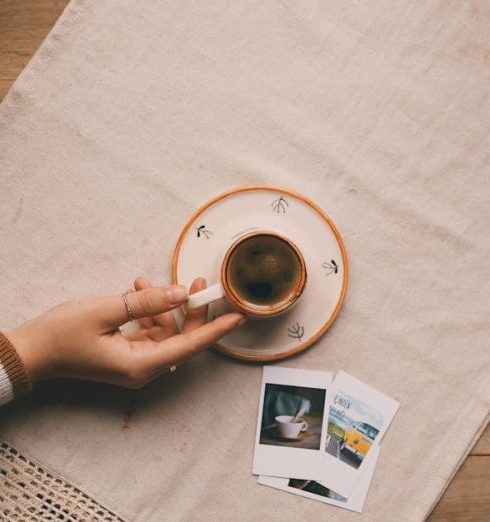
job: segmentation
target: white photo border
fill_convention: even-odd
[[[399,407],[398,402],[356,378],[343,371],[338,371],[333,383],[329,403],[329,408],[338,390],[360,399],[365,403],[379,410],[384,419],[384,423],[370,449],[366,457],[357,469],[326,452],[326,447],[323,448],[325,458],[322,477],[319,481],[328,488],[345,497],[349,497],[361,475],[370,460],[374,450],[380,443]],[[328,410],[326,424],[328,428],[329,412]]]
[[[323,475],[325,444],[327,434],[328,416],[330,401],[330,393],[332,386],[332,372],[272,366],[264,366],[263,371],[257,421],[255,448],[252,474],[282,477],[299,477],[310,480],[320,480]],[[260,444],[261,426],[266,384],[274,384],[312,388],[325,390],[325,395],[320,446],[319,450],[293,448]]]
[[[330,505],[360,513],[362,513],[365,502],[370,486],[375,469],[381,447],[379,446],[372,451],[372,456],[367,463],[355,487],[345,502],[321,496],[317,494],[302,490],[297,489],[289,485],[289,478],[272,477],[264,476],[259,476],[258,483],[267,486],[301,496]],[[319,481],[321,485],[325,484]]]

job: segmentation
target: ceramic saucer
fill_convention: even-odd
[[[340,235],[333,222],[319,206],[311,200],[291,190],[269,186],[247,186],[233,189],[214,198],[206,203],[194,213],[184,227],[175,248],[172,266],[173,284],[182,284],[188,287],[197,276],[206,277],[209,286],[219,281],[221,254],[235,237],[247,231],[266,229],[280,230],[296,244],[303,253],[307,270],[307,284],[301,299],[291,310],[276,317],[264,319],[250,319],[241,327],[221,338],[215,347],[224,354],[241,359],[255,361],[276,360],[290,356],[311,346],[333,323],[342,305],[348,284],[348,264],[346,252]],[[234,310],[225,298],[208,305],[210,319]]]

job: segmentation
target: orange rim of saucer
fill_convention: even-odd
[[[288,350],[275,354],[247,354],[237,353],[228,347],[215,343],[214,348],[224,354],[236,359],[252,362],[261,362],[278,360],[286,358],[299,353],[313,345],[329,328],[336,318],[343,304],[347,290],[348,284],[349,267],[346,249],[337,227],[323,209],[310,199],[295,191],[288,189],[270,185],[249,185],[241,187],[237,187],[224,192],[208,201],[195,211],[187,221],[177,241],[172,260],[172,284],[178,284],[178,260],[182,243],[189,229],[200,214],[212,205],[229,196],[237,193],[258,190],[262,190],[290,195],[302,201],[318,212],[333,232],[341,251],[344,269],[341,293],[334,310],[330,317],[324,324],[312,337]],[[185,316],[186,311],[184,307],[180,307]]]
[[[306,274],[306,264],[302,254],[294,242],[280,234],[272,231],[261,230],[247,233],[233,242],[226,252],[222,263],[221,276],[221,282],[228,298],[236,308],[253,316],[273,316],[279,314],[287,309],[295,303],[301,295],[305,287],[307,275]],[[299,261],[301,268],[301,273],[299,283],[293,296],[279,306],[271,310],[258,310],[241,303],[236,294],[230,286],[227,273],[227,264],[230,257],[236,247],[249,238],[258,235],[266,235],[273,236],[280,239],[289,245],[293,250]]]

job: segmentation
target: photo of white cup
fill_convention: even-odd
[[[281,415],[275,417],[276,425],[276,431],[278,435],[282,438],[289,439],[297,439],[300,433],[306,431],[308,428],[308,423],[300,419],[298,422],[293,422],[294,416]]]

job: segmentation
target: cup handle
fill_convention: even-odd
[[[304,421],[301,428],[301,431],[306,431],[308,428],[308,423],[305,421]]]
[[[187,302],[187,309],[191,309],[206,305],[219,299],[225,296],[225,293],[221,283],[217,283],[213,285],[200,291],[190,295]]]

